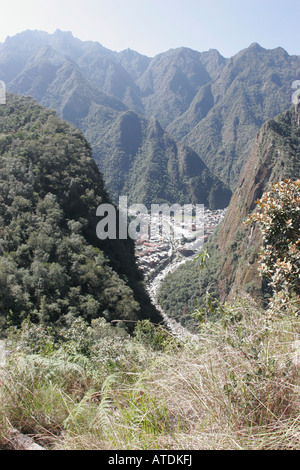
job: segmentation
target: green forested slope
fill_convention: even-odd
[[[195,95],[200,87],[210,82],[211,78],[201,61],[201,54],[188,48],[178,48],[159,54],[152,59],[144,73],[137,79],[137,84],[141,92],[141,98],[145,108],[145,115],[148,117],[154,116],[158,119],[163,127],[167,127],[174,119],[186,111]]]
[[[255,136],[265,121],[272,118],[288,109],[292,103],[292,83],[300,77],[300,56],[289,56],[285,50],[280,48],[269,50],[263,48],[257,44],[254,44],[227,60],[218,77],[208,86],[198,91],[188,110],[169,126],[167,130],[176,138],[181,138],[183,142],[193,148],[213,172],[234,190],[238,182],[240,174],[255,141]]]
[[[195,152],[186,146],[178,143],[168,134],[164,131],[156,119],[148,120],[131,111],[120,113],[102,139],[97,136],[97,142],[91,135],[91,141],[95,150],[95,158],[105,178],[105,182],[113,199],[117,201],[118,195],[128,195],[129,202],[145,204],[150,210],[151,203],[177,203],[181,204],[200,203],[213,209],[223,208],[228,206],[232,193],[207,167]]]
[[[136,113],[136,119],[147,118],[149,125],[155,118],[175,141],[193,150],[203,164],[232,191],[236,188],[240,174],[255,140],[255,136],[264,122],[289,108],[291,103],[292,83],[300,77],[300,56],[291,56],[281,47],[269,50],[255,43],[226,60],[215,50],[200,52],[183,47],[163,52],[152,58],[143,56],[137,52],[128,50],[117,53],[105,48],[96,42],[79,40],[70,33],[57,30],[53,35],[40,31],[26,31],[6,40],[0,47],[0,78],[6,82],[8,90],[14,93],[29,95],[38,100],[41,104],[56,110],[60,116],[82,130],[92,146],[94,155],[114,196],[118,187],[130,191],[135,183],[134,196],[136,200],[136,168],[142,158],[152,188],[159,186],[163,194],[156,197],[167,198],[174,181],[171,174],[163,168],[169,157],[169,147],[161,141],[162,146],[147,139],[149,133],[143,135],[138,154],[127,153],[118,139],[118,126],[123,114],[129,111]],[[120,184],[120,169],[116,165],[123,159],[136,164],[130,166],[127,184]],[[157,155],[161,157],[161,172],[153,171],[151,152],[154,147]],[[190,196],[189,186],[179,174],[179,192]],[[205,200],[196,201],[203,204],[209,197],[206,191]],[[208,186],[216,183],[207,179]],[[110,165],[111,149],[113,145],[113,154]],[[177,166],[181,163],[178,153]]]
[[[144,290],[141,275],[135,266],[134,247],[130,240],[100,242],[96,235],[96,210],[99,204],[109,201],[101,175],[93,159],[90,147],[82,133],[57,117],[54,112],[44,109],[31,99],[8,95],[7,104],[0,107],[0,230],[1,234],[0,257],[0,313],[2,323],[8,320],[17,323],[29,315],[34,320],[62,324],[69,323],[76,317],[81,316],[88,320],[102,316],[109,320],[135,320],[145,318],[160,321],[160,316],[151,304]]]

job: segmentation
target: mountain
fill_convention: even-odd
[[[154,57],[143,74],[137,81],[137,83],[141,91],[142,99],[145,109],[145,115],[148,117],[154,117],[158,119],[163,127],[167,127],[174,119],[186,111],[199,88],[211,81],[211,78],[201,61],[199,52],[186,48],[179,48],[165,52]]]
[[[0,107],[0,225],[1,236],[0,255],[0,299],[1,323],[7,321],[18,324],[29,315],[32,320],[61,325],[68,324],[79,316],[89,321],[94,318],[103,317],[109,321],[116,320],[125,320],[125,326],[131,329],[134,321],[147,318],[159,323],[163,319],[151,303],[144,287],[143,277],[136,265],[133,241],[129,240],[99,240],[96,235],[96,227],[99,220],[95,213],[98,205],[111,202],[105,189],[102,176],[92,156],[91,148],[81,132],[56,116],[55,112],[43,108],[30,98],[7,94],[7,104]]]
[[[131,109],[139,113],[144,113],[144,108],[140,96],[140,91],[138,87],[131,76],[121,64],[109,57],[103,56],[101,52],[96,54],[86,54],[76,61],[77,63],[83,73],[99,88],[109,95],[111,95],[123,101],[124,104]]]
[[[128,48],[127,49],[115,54],[115,58],[121,65],[129,74],[133,79],[135,81],[144,73],[148,66],[151,60],[151,58],[141,54],[136,51],[132,50]]]
[[[148,207],[153,203],[175,203],[184,204],[202,202],[206,207],[217,208],[223,208],[228,205],[231,197],[231,192],[219,179],[215,177],[195,152],[186,146],[176,143],[174,139],[164,131],[157,119],[148,120],[131,111],[121,112],[112,123],[104,138],[99,139],[99,144],[90,135],[90,141],[94,149],[94,155],[99,167],[105,176],[105,181],[112,197],[116,200],[119,194],[127,194],[129,202],[143,203]],[[112,172],[112,167],[118,171]]]
[[[262,241],[260,233],[256,226],[250,228],[244,225],[244,221],[255,209],[255,201],[260,198],[271,182],[281,181],[287,178],[296,179],[300,178],[300,139],[299,112],[294,106],[287,111],[268,121],[263,125],[241,175],[238,185],[216,239],[216,245],[221,254],[218,288],[221,299],[232,298],[244,290],[259,299],[263,287],[257,271],[257,263]]]
[[[130,74],[122,67],[121,62],[129,68],[130,57],[132,61],[131,74],[144,76],[143,70],[149,62],[145,57],[127,50],[117,55],[94,43],[84,43],[74,38],[71,34],[58,31],[53,35],[44,35],[38,32],[24,32],[25,38],[32,37],[32,53],[22,70],[7,84],[7,88],[14,93],[32,96],[43,105],[56,110],[59,116],[67,120],[82,130],[93,148],[93,155],[104,177],[108,190],[116,203],[120,195],[127,195],[130,201],[148,204],[155,201],[186,203],[195,202],[209,205],[212,209],[225,207],[229,202],[232,192],[207,167],[196,153],[183,144],[178,145],[173,138],[164,131],[156,119],[147,119],[135,111],[139,109],[143,112],[144,105],[140,98],[140,91]],[[9,50],[9,40],[2,45],[2,62],[0,72],[6,69],[6,56],[3,52]],[[22,52],[22,35],[13,41],[14,50]],[[198,86],[199,78],[193,78],[193,68],[189,68],[189,79],[193,86]],[[208,75],[200,62],[200,67],[207,80]],[[36,45],[41,36],[41,46],[39,50]],[[127,105],[131,103],[130,112]]]
[[[205,51],[200,53],[200,59],[210,76],[212,80],[216,80],[218,78],[228,59],[224,58],[216,49],[211,49],[207,51]]]
[[[71,32],[63,32],[58,30],[53,34],[37,31],[26,31],[6,40],[0,47],[0,72],[10,91],[16,92],[21,81],[20,93],[27,93],[38,94],[36,87],[40,81],[44,86],[44,92],[55,77],[58,68],[65,64],[74,68],[81,74],[90,85],[104,96],[109,94],[109,98],[121,98],[126,101],[126,96],[133,96],[137,88],[129,73],[121,66],[115,57],[115,53],[105,48],[97,42],[87,41],[81,41],[73,36]],[[40,100],[42,96],[36,95],[36,99]],[[133,101],[129,100],[130,105],[134,106]],[[123,108],[127,108],[126,104],[122,103]],[[139,102],[137,106],[142,106]],[[57,93],[60,94],[60,88]]]
[[[291,103],[292,83],[300,77],[300,57],[290,55],[280,47],[268,51],[255,42],[229,59],[225,58],[215,49],[200,52],[184,47],[169,50],[151,58],[129,49],[119,52],[112,51],[93,41],[81,41],[68,32],[57,30],[53,35],[40,31],[26,31],[0,44],[0,76],[6,83],[8,91],[32,96],[45,106],[55,109],[59,115],[81,129],[91,144],[97,161],[115,198],[116,188],[130,188],[130,183],[120,184],[120,169],[108,164],[111,145],[113,149],[113,161],[127,160],[133,170],[133,175],[129,172],[125,179],[134,182],[136,175],[132,152],[125,156],[123,146],[112,142],[112,133],[123,119],[122,115],[128,111],[136,113],[135,122],[146,119],[150,127],[155,119],[177,144],[190,148],[200,159],[199,168],[204,166],[228,188],[234,191],[255,139],[257,133],[264,122],[289,108]],[[169,194],[174,181],[168,175],[163,193]],[[148,168],[146,174],[151,174],[153,187],[157,186],[156,181],[157,173]],[[142,141],[139,148],[153,148],[153,142]],[[166,157],[164,145],[157,151]],[[180,180],[180,188],[186,186],[184,181]],[[119,146],[121,154],[115,155]],[[210,199],[207,192],[205,200]]]
[[[123,111],[127,109],[125,105],[119,100],[113,96],[109,96],[97,87],[83,74],[78,66],[73,61],[65,59],[50,46],[44,46],[33,56],[28,61],[22,72],[15,77],[9,84],[8,87],[11,92],[31,96],[45,106],[54,108],[62,118],[75,122],[83,119],[89,114],[91,106],[108,108],[117,111]]]
[[[276,182],[287,178],[296,179],[300,177],[300,114],[298,109],[292,106],[289,110],[266,122],[258,134],[226,213],[225,217],[217,231],[211,236],[205,248],[210,256],[200,274],[199,262],[189,262],[179,268],[173,273],[167,276],[163,282],[159,297],[160,304],[167,314],[174,316],[183,323],[191,323],[189,316],[184,317],[183,312],[191,313],[195,307],[195,301],[197,298],[201,306],[205,300],[205,294],[207,290],[222,301],[234,298],[245,292],[249,294],[259,302],[264,304],[264,298],[270,294],[267,287],[258,274],[258,259],[262,242],[260,231],[256,226],[250,227],[243,223],[255,209],[255,201],[260,198],[270,182]]]
[[[43,46],[47,44],[48,34],[41,31],[26,31],[11,37],[7,37],[6,41],[2,44],[0,44],[0,61],[1,79],[4,80],[7,84],[17,76],[21,72],[32,55],[36,54]]]
[[[291,105],[292,87],[293,81],[300,78],[300,56],[290,56],[281,48],[267,50],[256,44],[252,44],[249,48],[245,49],[223,63],[218,77],[213,81],[200,89],[194,97],[188,109],[166,128],[173,136],[192,148],[215,174],[234,190],[238,182],[241,170],[247,159],[258,131],[265,121],[288,109]]]

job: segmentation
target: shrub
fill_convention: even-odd
[[[293,312],[299,313],[300,301],[300,180],[295,181],[287,180],[271,184],[270,190],[264,193],[261,199],[256,202],[259,210],[249,217],[248,222],[257,222],[261,229],[264,244],[260,257],[260,264],[259,268],[261,275],[267,278],[274,294],[271,303],[271,307],[275,307],[281,305],[288,305]],[[290,307],[292,299],[294,306]]]
[[[136,339],[145,346],[157,351],[161,350],[161,351],[178,346],[180,345],[180,341],[175,338],[164,328],[159,325],[157,326],[152,323],[148,320],[138,321],[135,328],[134,333]]]

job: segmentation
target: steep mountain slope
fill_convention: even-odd
[[[187,48],[181,48],[177,49],[172,49],[153,58],[145,72],[137,81],[142,94],[142,99],[145,109],[145,114],[148,118],[152,116],[158,119],[163,127],[167,127],[174,119],[182,114],[187,109],[196,93],[200,87],[211,81],[211,78],[201,61],[201,53]]]
[[[78,66],[73,61],[65,59],[50,46],[44,46],[38,53],[30,58],[22,72],[15,77],[8,85],[9,90],[14,93],[29,95],[39,101],[42,105],[54,108],[62,118],[75,122],[86,117],[89,113],[91,106],[103,107],[118,111],[122,111],[126,110],[126,106],[119,100],[113,96],[109,96],[97,87],[83,74]]]
[[[113,198],[117,199],[118,195],[128,195],[129,202],[143,203],[148,207],[153,203],[177,203],[181,204],[196,203],[201,203],[212,208],[225,208],[229,203],[232,192],[211,173],[195,152],[183,145],[177,144],[171,136],[164,131],[156,119],[148,121],[130,110],[120,114],[112,124],[106,135],[97,143],[91,135],[90,140],[93,146],[95,158],[101,170],[105,176],[105,181]],[[117,169],[113,173],[112,168]]]
[[[221,254],[221,262],[219,273],[218,291],[222,299],[235,296],[240,290],[245,290],[253,295],[259,295],[261,283],[257,270],[257,261],[261,243],[261,237],[259,231],[255,226],[251,228],[245,227],[243,222],[255,208],[255,201],[262,196],[263,192],[268,188],[268,183],[283,180],[287,178],[296,179],[300,177],[300,137],[299,114],[293,106],[290,110],[267,122],[262,128],[257,138],[243,171],[224,220],[221,226],[216,240],[216,244]]]
[[[112,240],[100,241],[96,235],[96,227],[99,220],[96,216],[97,205],[111,202],[104,188],[102,176],[93,160],[90,147],[80,131],[58,118],[53,111],[46,110],[29,98],[7,95],[7,104],[0,107],[0,228],[1,235],[0,254],[0,301],[1,321],[20,322],[29,315],[34,320],[59,324],[67,324],[80,315],[88,320],[102,316],[110,321],[115,319],[135,321],[139,319],[149,318],[156,322],[161,321],[161,317],[152,305],[144,289],[142,276],[136,266],[132,240]]]
[[[137,113],[136,121],[142,116],[148,119],[157,119],[175,141],[190,147],[203,161],[210,171],[234,191],[243,166],[247,159],[259,129],[264,122],[290,107],[293,81],[300,79],[300,56],[290,56],[281,48],[267,50],[255,43],[229,59],[225,59],[215,50],[199,52],[184,47],[167,51],[151,58],[130,50],[118,53],[108,50],[96,42],[79,40],[70,33],[57,30],[53,35],[38,31],[27,31],[5,41],[0,47],[0,74],[10,91],[31,95],[44,105],[54,108],[63,117],[82,129],[95,150],[95,156],[106,173],[112,129],[116,128],[121,113],[129,110]],[[111,174],[116,172],[116,179],[113,183],[113,192],[119,185],[119,169],[109,166],[110,175],[105,173],[105,179],[111,180]],[[122,157],[124,151],[122,147],[116,161]],[[129,153],[126,158],[131,161],[133,156]]]
[[[234,190],[242,168],[246,161],[255,139],[256,134],[263,123],[289,108],[291,104],[292,86],[293,81],[300,78],[300,56],[290,56],[281,48],[266,50],[257,44],[253,44],[227,61],[218,78],[210,85],[200,90],[193,100],[188,110],[178,120],[168,127],[168,131],[176,138],[180,139],[196,151],[210,169]]]
[[[115,53],[105,48],[97,42],[87,41],[82,41],[74,37],[71,32],[65,32],[58,30],[54,34],[50,34],[39,31],[26,31],[6,40],[0,47],[0,68],[2,79],[8,83],[16,78],[18,74],[26,72],[32,61],[38,60],[42,50],[47,46],[54,50],[63,61],[70,62],[77,65],[79,70],[98,88],[108,94],[120,99],[136,110],[143,111],[143,106],[140,101],[138,89],[129,73],[122,66],[117,59]]]
[[[228,60],[228,59],[224,58],[216,49],[211,49],[207,51],[205,51],[200,53],[200,59],[203,65],[204,65],[212,80],[216,80],[219,76],[225,65]]]
[[[130,49],[127,49],[115,54],[116,59],[135,81],[144,73],[148,66],[151,60],[152,59],[135,51]]]
[[[101,53],[97,54],[87,54],[81,57],[77,62],[77,63],[81,70],[95,85],[108,94],[114,96],[123,101],[125,105],[136,112],[143,113],[144,109],[140,96],[140,90],[128,72],[118,63],[115,60],[108,57],[103,57]]]
[[[300,177],[300,115],[293,105],[291,109],[266,122],[261,128],[232,198],[224,219],[219,228],[208,241],[206,248],[210,256],[200,274],[198,262],[190,262],[183,266],[167,277],[163,283],[160,295],[160,303],[167,313],[175,316],[182,321],[189,322],[189,317],[183,318],[183,312],[191,312],[195,305],[195,299],[199,299],[200,303],[204,301],[204,293],[208,290],[222,300],[231,299],[240,293],[247,292],[259,302],[263,302],[263,298],[267,293],[266,287],[259,276],[257,268],[258,258],[262,241],[260,233],[256,226],[250,227],[244,224],[247,217],[255,208],[255,200],[259,198],[267,188],[269,183],[289,178],[296,179]]]
[[[12,37],[8,37],[4,43],[0,45],[0,61],[1,79],[5,81],[7,85],[12,80],[22,71],[30,57],[38,52],[41,48],[47,44],[48,34],[44,32],[38,31],[33,32],[31,31],[26,31]]]
[[[80,128],[92,145],[94,157],[104,175],[108,190],[116,202],[120,195],[128,195],[131,201],[146,203],[155,202],[160,200],[168,203],[179,202],[199,202],[214,208],[225,207],[229,202],[231,192],[208,169],[194,152],[182,145],[178,146],[175,141],[162,130],[158,122],[155,125],[160,132],[152,131],[153,122],[149,121],[132,111],[127,113],[125,103],[114,96],[103,91],[106,81],[108,86],[117,85],[112,91],[117,96],[118,91],[128,89],[129,74],[113,61],[110,54],[93,44],[82,43],[69,34],[58,32],[48,38],[49,45],[45,45],[36,53],[28,59],[24,68],[8,85],[8,89],[13,92],[32,96],[45,106],[55,109],[60,116]],[[112,72],[120,82],[120,86],[115,82],[108,70],[113,64]],[[60,51],[64,47],[69,54],[68,58],[55,50],[54,46]],[[61,42],[63,38],[67,39],[65,43]],[[142,60],[135,55],[136,60]]]

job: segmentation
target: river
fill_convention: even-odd
[[[150,295],[152,301],[161,314],[164,320],[166,325],[172,333],[173,335],[178,337],[182,339],[186,337],[196,339],[198,338],[197,335],[193,334],[175,320],[167,316],[157,301],[157,297],[158,293],[161,283],[166,276],[170,273],[176,270],[180,265],[184,264],[189,261],[191,261],[192,257],[178,257],[178,256],[164,268],[152,279],[147,283],[148,285],[147,289]]]

